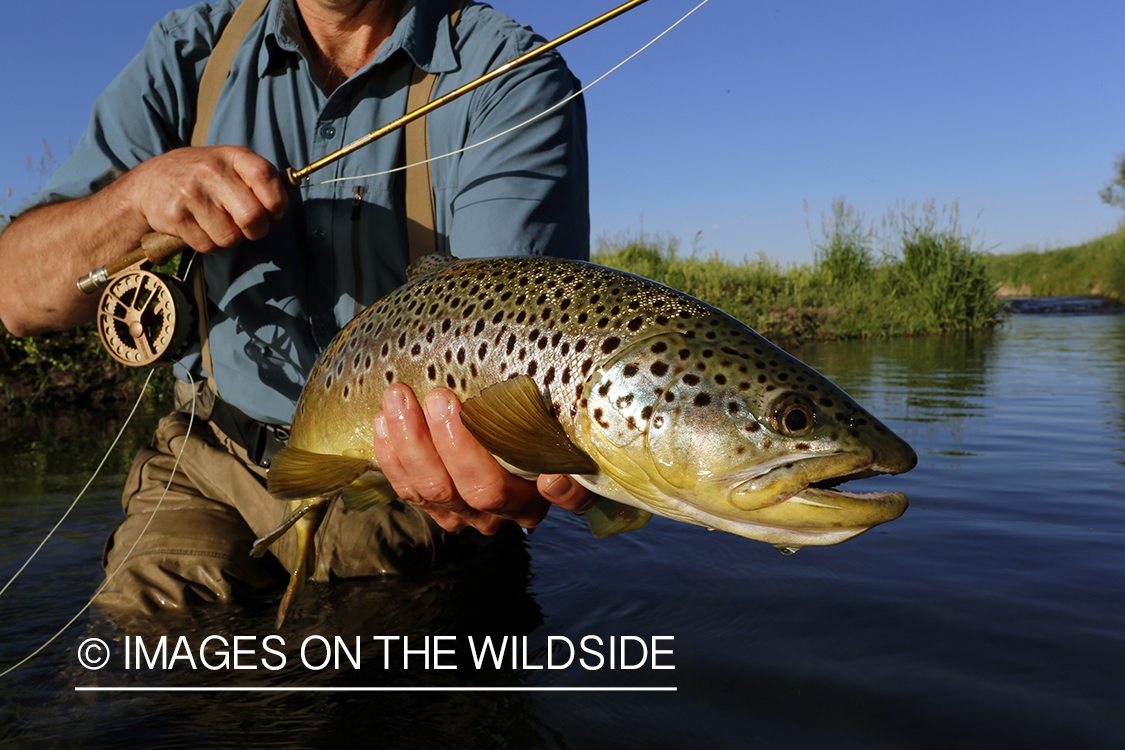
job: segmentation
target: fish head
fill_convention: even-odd
[[[657,332],[634,341],[593,373],[584,388],[584,417],[576,429],[581,445],[602,467],[606,487],[660,515],[761,540],[785,550],[838,543],[903,514],[908,500],[900,493],[853,494],[834,490],[835,485],[853,478],[909,471],[918,460],[910,446],[819,373],[738,323],[717,313],[716,323],[696,321],[685,330]]]

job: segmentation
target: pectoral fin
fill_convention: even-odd
[[[597,463],[570,440],[559,421],[551,413],[535,381],[526,375],[521,375],[487,387],[476,396],[465,401],[461,413],[462,421],[471,434],[488,450],[514,467],[533,474],[596,474],[599,470]]]
[[[302,449],[286,447],[279,451],[273,459],[267,477],[267,489],[272,496],[280,500],[292,500],[315,497],[335,496],[375,466],[368,458],[313,453]]]
[[[647,511],[632,507],[603,497],[595,503],[593,507],[586,512],[585,516],[589,529],[595,538],[601,538],[637,529],[646,524],[653,514]]]

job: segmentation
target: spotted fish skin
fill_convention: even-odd
[[[304,482],[305,470],[293,470],[292,455],[348,457],[338,483],[379,474],[373,458],[373,416],[382,409],[383,391],[392,383],[406,383],[421,400],[432,388],[449,388],[464,402],[463,419],[485,447],[503,460],[509,447],[477,430],[467,417],[496,422],[494,433],[526,446],[537,441],[536,429],[507,421],[512,382],[532,383],[547,422],[558,425],[579,455],[589,458],[587,469],[566,472],[601,495],[643,512],[656,514],[765,541],[785,549],[837,543],[903,513],[907,499],[900,494],[850,495],[824,486],[857,475],[907,472],[917,461],[910,447],[828,380],[730,316],[694,298],[644,278],[591,263],[533,256],[462,260],[432,255],[404,286],[364,310],[337,335],[315,363],[296,409],[288,454],[279,454],[270,473],[271,492],[298,507],[302,498],[331,496],[339,486]],[[553,472],[552,449],[532,468],[507,459],[505,465],[528,474]]]

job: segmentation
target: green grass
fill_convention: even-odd
[[[993,283],[1004,288],[1006,294],[1022,296],[1048,296],[1093,295],[1125,300],[1125,228],[1083,244],[1044,252],[1027,252],[990,256],[985,259],[985,266]]]
[[[879,231],[865,224],[863,216],[839,199],[823,222],[823,239],[814,245],[814,263],[783,266],[766,258],[733,263],[715,254],[679,256],[674,239],[647,237],[600,239],[594,261],[645,276],[696,296],[738,318],[774,341],[791,344],[810,338],[860,338],[926,334],[987,328],[997,323],[1000,307],[981,255],[959,225],[955,206],[939,212],[931,202],[889,212]]]

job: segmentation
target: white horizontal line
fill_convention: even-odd
[[[673,686],[667,687],[446,687],[426,686],[404,687],[344,687],[274,686],[252,687],[247,686],[227,687],[196,687],[186,686],[164,687],[129,686],[95,686],[89,687],[75,686],[75,692],[674,692],[679,689]]]

